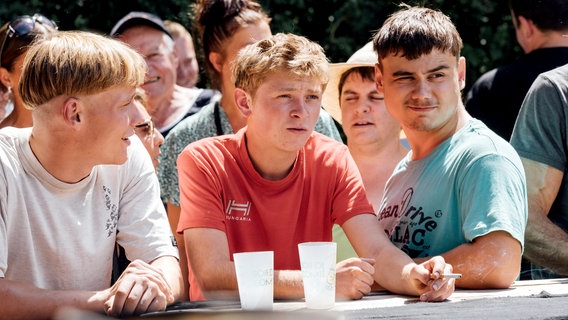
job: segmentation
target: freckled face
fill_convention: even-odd
[[[319,115],[321,103],[322,89],[321,82],[315,79],[298,78],[290,74],[281,72],[275,72],[268,75],[263,83],[259,87],[252,101],[251,113],[247,123],[249,128],[260,133],[267,148],[274,148],[286,152],[296,152],[305,145],[306,141],[313,131]]]

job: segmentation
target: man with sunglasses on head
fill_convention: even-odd
[[[4,24],[0,29],[0,105],[8,105],[9,101],[13,109],[7,117],[0,122],[0,129],[7,126],[22,127],[28,127],[32,126],[32,120],[31,111],[25,108],[17,91],[23,61],[28,48],[33,41],[46,35],[56,32],[58,28],[55,22],[40,14],[34,14],[33,16],[25,15],[17,17],[8,23]]]
[[[159,187],[152,162],[140,140],[135,135],[135,126],[145,122],[143,116],[134,106],[135,89],[143,82],[146,66],[142,57],[121,42],[88,32],[68,31],[51,35],[33,45],[29,50],[24,61],[19,92],[25,105],[32,110],[34,127],[30,128],[3,128],[0,133],[0,318],[53,318],[61,307],[72,307],[117,316],[124,316],[162,310],[180,298],[181,282],[178,254],[159,194]],[[111,286],[113,252],[116,242],[124,247],[127,257],[132,261],[115,283]]]

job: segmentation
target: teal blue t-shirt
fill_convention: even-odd
[[[386,185],[383,201],[378,212],[378,218],[393,243],[413,258],[439,255],[476,238],[494,231],[506,231],[523,245],[527,214],[526,180],[519,156],[509,144],[490,130],[480,121],[472,119],[462,129],[435,148],[427,157],[412,162],[410,154],[398,164]]]

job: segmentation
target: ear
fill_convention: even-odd
[[[240,88],[235,88],[234,94],[235,102],[236,105],[239,110],[243,116],[247,117],[251,114],[252,100],[250,96],[247,92]]]
[[[384,94],[383,78],[382,73],[380,67],[378,63],[376,63],[374,67],[375,71],[375,81],[376,87],[378,92]]]
[[[536,31],[536,27],[532,21],[522,16],[519,16],[518,19],[518,30],[525,40],[526,39],[530,39]]]
[[[224,59],[221,53],[215,52],[210,52],[209,55],[209,60],[215,69],[218,73],[221,73]]]
[[[81,111],[81,104],[79,100],[73,97],[68,97],[70,98],[65,99],[61,108],[61,112],[63,116],[65,123],[73,127],[78,127],[81,123],[82,119],[80,109]]]
[[[7,69],[3,67],[0,67],[0,82],[7,88],[11,88],[13,87],[12,84],[10,77],[10,75]]]
[[[458,61],[458,78],[460,91],[464,89],[465,88],[466,78],[466,61],[465,57],[460,57]]]

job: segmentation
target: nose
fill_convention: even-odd
[[[367,98],[363,99],[360,99],[360,100],[357,105],[356,108],[357,113],[366,113],[370,112],[371,106],[373,102],[369,99],[371,98]]]
[[[412,98],[416,99],[417,98],[429,98],[431,92],[429,84],[427,80],[425,79],[420,79],[416,81],[416,84],[412,93]]]
[[[293,118],[302,118],[307,116],[308,115],[307,104],[303,99],[297,99],[297,101],[293,103],[293,107],[289,115]]]
[[[154,129],[154,142],[155,146],[159,147],[163,144],[165,140],[163,135],[155,128]]]
[[[128,113],[130,125],[132,127],[134,127],[139,124],[143,122],[144,122],[144,117],[143,115],[134,104],[134,102],[130,104]]]

